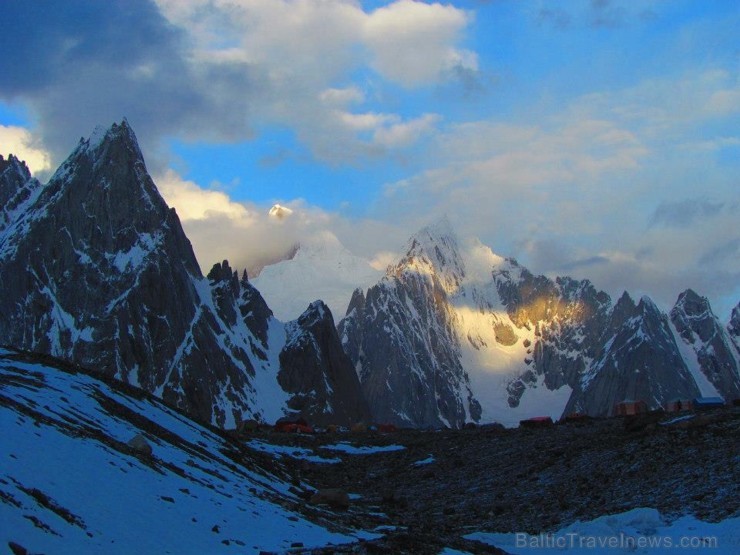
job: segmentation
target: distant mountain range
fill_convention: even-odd
[[[590,282],[563,277],[553,280],[532,274],[514,260],[498,257],[476,240],[461,242],[445,219],[410,238],[404,254],[375,286],[355,293],[346,316],[338,325],[344,346],[356,366],[366,398],[378,419],[414,426],[460,426],[467,421],[498,421],[511,426],[524,417],[580,412],[595,416],[611,416],[616,403],[626,400],[643,400],[654,409],[675,398],[688,399],[704,395],[719,395],[729,399],[740,397],[739,352],[735,326],[723,327],[712,312],[708,301],[689,289],[681,294],[669,318],[646,296],[636,302],[626,293],[614,304],[606,293],[597,291]]]
[[[501,258],[475,239],[460,240],[446,219],[423,229],[410,239],[400,258],[383,274],[350,253],[331,235],[304,241],[292,258],[264,268],[256,280],[237,274],[225,260],[203,276],[174,209],[168,208],[149,176],[133,132],[125,120],[82,140],[45,186],[33,179],[25,165],[13,156],[0,161],[0,343],[66,358],[147,390],[204,421],[228,428],[245,418],[305,417],[316,423],[344,423],[372,420],[416,427],[461,426],[467,422],[501,422],[510,426],[527,417],[578,412],[607,417],[619,401],[640,399],[655,408],[672,399],[716,394],[729,400],[740,397],[740,304],[726,326],[719,322],[706,299],[687,289],[667,315],[646,296],[636,302],[626,293],[616,302],[587,281],[535,276],[512,259]]]

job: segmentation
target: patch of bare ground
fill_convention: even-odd
[[[503,429],[492,427],[455,431],[401,431],[385,434],[374,432],[310,435],[283,434],[262,430],[249,435],[276,444],[310,449],[319,456],[342,460],[334,465],[285,456],[279,464],[290,476],[309,509],[312,492],[305,485],[347,492],[351,500],[347,510],[325,505],[318,508],[327,520],[357,528],[381,531],[386,537],[352,546],[314,551],[310,553],[435,553],[446,547],[474,553],[501,553],[489,547],[462,539],[465,534],[481,531],[542,533],[559,529],[571,523],[641,507],[653,507],[669,518],[690,514],[707,521],[718,521],[740,514],[740,408],[734,407],[677,420],[675,416],[655,414],[628,420],[621,418],[557,425],[540,429]],[[360,455],[324,449],[341,441],[360,446],[403,445],[405,449]]]

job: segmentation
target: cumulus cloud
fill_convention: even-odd
[[[302,233],[311,228],[312,218],[302,210],[298,218],[286,223],[283,218],[270,217],[268,208],[250,204],[234,202],[224,192],[201,187],[195,182],[182,179],[176,172],[170,169],[154,179],[166,202],[176,210],[203,270],[207,271],[210,265],[228,259],[236,268],[246,268],[251,275],[258,272],[264,265],[288,256],[297,243]]]
[[[0,32],[0,50],[14,53],[0,58],[0,100],[20,101],[29,107],[39,135],[57,163],[73,147],[77,139],[96,126],[127,117],[142,139],[153,169],[163,172],[168,161],[165,140],[172,137],[189,140],[235,142],[253,138],[255,129],[274,124],[289,127],[317,158],[334,163],[352,163],[407,147],[430,130],[435,120],[428,114],[402,116],[390,113],[369,128],[357,128],[350,116],[369,119],[375,112],[361,108],[366,100],[363,82],[352,83],[357,73],[374,70],[381,82],[394,82],[407,87],[421,86],[446,79],[443,72],[451,67],[477,68],[476,54],[458,47],[471,17],[459,8],[408,0],[399,0],[372,11],[353,0],[318,2],[311,0],[134,0],[123,2],[93,2],[89,0],[72,0],[42,7],[36,2],[14,2],[4,8],[4,21],[14,21]]]
[[[453,47],[470,21],[470,15],[450,5],[430,4],[408,0],[400,0],[389,5],[377,9],[369,15],[362,29],[365,43],[372,53],[372,65],[381,74],[403,85],[408,86],[436,82],[444,71],[457,66],[466,68],[477,69],[477,56],[474,52]]]
[[[255,214],[250,212],[244,205],[234,202],[223,191],[203,189],[194,182],[182,179],[174,170],[168,169],[164,174],[156,178],[156,183],[161,194],[170,205],[176,207],[180,219],[187,221],[208,219],[214,217],[222,217],[234,221],[236,225],[249,227],[256,218]]]
[[[738,226],[737,180],[729,166],[717,157],[723,149],[736,148],[738,108],[720,103],[724,116],[719,119],[706,101],[734,92],[737,83],[727,72],[716,70],[658,80],[648,80],[625,89],[586,95],[535,123],[526,118],[519,123],[502,123],[494,119],[451,125],[436,135],[428,170],[386,185],[384,201],[377,207],[377,214],[415,220],[420,213],[430,219],[446,211],[461,234],[475,234],[502,256],[515,256],[537,273],[590,278],[613,295],[627,289],[637,294],[648,293],[668,307],[682,289],[693,286],[717,302],[720,310],[737,302],[740,267],[733,260],[740,235]]]
[[[233,267],[247,270],[250,275],[255,275],[266,265],[291,256],[299,244],[328,233],[334,235],[353,252],[373,260],[387,258],[388,249],[398,248],[411,229],[394,226],[378,220],[348,218],[339,212],[330,212],[309,204],[300,199],[282,201],[279,208],[248,203],[235,202],[224,192],[207,188],[183,178],[173,170],[169,169],[153,178],[165,201],[176,210],[202,269],[207,272],[211,265],[228,259]]]
[[[50,157],[49,153],[40,146],[40,141],[34,137],[28,129],[17,126],[6,126],[0,125],[0,152],[6,155],[13,154],[21,160],[25,161],[29,169],[35,176],[43,178],[52,169]]]
[[[402,147],[410,145],[414,143],[422,136],[429,133],[434,129],[436,124],[441,118],[435,114],[424,114],[423,116],[411,120],[395,122],[387,126],[380,126],[376,128],[373,137],[374,142],[383,146],[390,148]]]

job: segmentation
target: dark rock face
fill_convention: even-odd
[[[370,420],[370,413],[360,388],[360,384],[351,362],[342,349],[331,313],[323,302],[316,301],[296,320],[286,326],[287,337],[285,346],[280,354],[281,369],[278,375],[278,381],[284,390],[293,395],[287,406],[303,417],[321,425],[337,422],[361,422]]]
[[[670,314],[670,318],[679,336],[695,353],[701,371],[715,388],[719,394],[728,400],[740,398],[740,372],[736,347],[732,339],[732,323],[726,332],[713,312],[707,299],[688,289],[681,294]]]
[[[581,377],[596,354],[603,329],[611,308],[611,300],[607,294],[596,290],[588,280],[578,281],[565,277],[553,281],[543,276],[535,276],[510,258],[508,268],[493,272],[493,278],[499,295],[514,325],[519,328],[533,329],[535,338],[529,361],[531,369],[509,383],[508,387],[510,407],[517,407],[528,386],[536,382],[538,376],[542,376],[547,387],[554,390],[566,385],[579,391]]]
[[[547,393],[570,387],[570,398],[559,406],[563,413],[582,412],[592,416],[610,416],[617,402],[640,399],[655,409],[675,398],[692,398],[701,394],[691,361],[684,360],[686,349],[676,341],[672,324],[647,296],[636,305],[626,293],[614,306],[610,297],[587,282],[564,277],[553,279],[534,275],[512,259],[493,259],[489,277],[478,273],[471,281],[469,251],[462,255],[454,234],[444,225],[425,229],[410,240],[406,253],[375,287],[354,293],[345,318],[338,325],[344,348],[354,364],[375,418],[402,425],[459,427],[482,416],[502,418],[516,410],[553,410],[557,401]],[[713,316],[706,300],[700,302],[689,294],[672,318],[680,336],[694,346],[703,374],[726,397],[737,397],[737,342],[732,339],[740,328],[740,306],[725,334]],[[503,407],[496,390],[504,388]],[[500,371],[498,385],[489,377]],[[537,400],[522,404],[527,395]]]
[[[740,353],[740,303],[734,308],[733,308],[730,321],[727,327],[727,330],[730,336],[733,341],[739,355]]]
[[[370,288],[364,298],[361,291],[355,291],[346,316],[338,325],[342,341],[357,369],[365,396],[377,421],[401,426],[436,427],[446,426],[460,428],[468,421],[480,419],[480,406],[474,398],[459,358],[459,344],[452,325],[454,317],[448,301],[448,289],[456,286],[462,278],[461,264],[453,235],[444,230],[426,229],[410,242],[406,254],[376,286]]]
[[[125,121],[105,132],[97,131],[91,139],[83,140],[3,237],[0,250],[3,267],[0,330],[7,344],[74,360],[160,395],[202,420],[221,422],[227,415],[214,409],[213,401],[223,395],[233,398],[237,407],[252,367],[248,359],[242,359],[243,368],[236,368],[216,342],[220,321],[207,307],[209,293],[192,250],[175,212],[167,207],[148,174],[133,132]]]
[[[149,176],[133,132],[125,120],[106,131],[97,129],[90,139],[83,140],[44,187],[30,177],[27,168],[13,157],[0,163],[0,200],[4,201],[0,222],[0,336],[5,344],[69,359],[150,391],[201,420],[229,427],[246,418],[282,413],[275,395],[265,395],[279,388],[277,352],[282,348],[284,332],[277,333],[271,341],[270,329],[282,330],[257,290],[249,283],[245,273],[240,281],[226,261],[214,267],[205,279],[174,210],[167,207]],[[314,372],[324,372],[322,365],[314,365]]]
[[[14,222],[41,189],[41,185],[36,179],[32,179],[30,172],[25,163],[18,160],[12,153],[6,161],[0,154],[0,233],[4,232],[8,226]]]
[[[645,297],[637,306],[626,293],[613,308],[608,294],[596,290],[588,280],[579,282],[567,277],[560,277],[553,281],[543,276],[534,276],[524,268],[517,278],[509,272],[494,273],[498,290],[512,320],[519,327],[533,327],[535,336],[530,373],[526,373],[509,384],[509,403],[513,407],[518,405],[520,396],[542,375],[548,388],[555,389],[567,384],[573,391],[564,413],[581,412],[594,416],[606,416],[611,414],[616,403],[626,400],[645,400],[651,408],[658,408],[672,398],[693,398],[699,391],[673,338],[667,319],[649,299]]]
[[[643,297],[637,305],[625,292],[616,305],[607,324],[600,349],[592,365],[582,377],[582,386],[570,399],[566,412],[582,412],[595,416],[612,416],[617,403],[627,400],[644,400],[650,409],[660,408],[668,401],[675,398],[687,399],[699,396],[700,392],[676,345],[668,320],[648,297]]]

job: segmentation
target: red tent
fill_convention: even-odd
[[[648,411],[648,407],[646,402],[641,400],[635,401],[630,401],[626,400],[615,405],[614,410],[614,414],[618,416],[629,416],[647,413]]]

